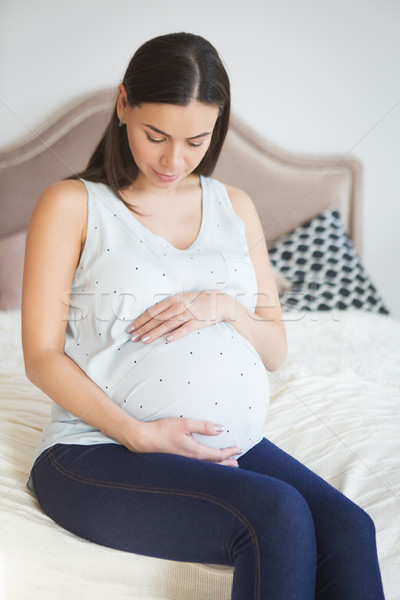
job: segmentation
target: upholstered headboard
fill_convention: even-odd
[[[245,189],[252,197],[256,204],[264,227],[267,241],[272,241],[321,212],[325,207],[338,206],[347,231],[360,255],[362,251],[361,201],[362,169],[360,162],[355,158],[334,156],[312,157],[288,152],[261,137],[233,114],[228,136],[214,175],[226,183]],[[114,107],[117,93],[115,88],[99,91],[83,96],[68,104],[54,115],[27,138],[0,151],[0,238],[13,233],[26,229],[34,205],[41,192],[46,186],[83,168],[103,132]]]

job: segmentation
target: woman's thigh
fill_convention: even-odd
[[[358,598],[377,600],[383,598],[383,592],[377,554],[374,523],[367,513],[328,483],[301,463],[265,439],[239,459],[240,468],[278,479],[291,485],[302,495],[310,509],[313,519],[317,544],[318,562],[316,590],[316,598]]]
[[[255,544],[260,528],[270,528],[266,535],[272,541],[279,531],[274,532],[282,496],[297,494],[290,486],[259,474],[175,455],[154,453],[150,454],[133,453],[119,444],[103,444],[87,446],[57,444],[43,453],[35,463],[32,471],[35,490],[41,507],[52,519],[71,532],[102,545],[146,555],[179,560],[233,565],[234,545],[245,537]]]
[[[303,497],[309,506],[316,524],[321,530],[318,535],[322,536],[324,529],[329,529],[329,524],[336,528],[340,516],[345,519],[347,514],[353,519],[358,515],[365,516],[365,521],[369,523],[370,519],[366,513],[343,494],[311,470],[265,438],[238,460],[241,468],[286,482],[295,488]]]

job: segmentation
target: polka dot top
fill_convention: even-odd
[[[201,176],[202,200],[202,221],[197,239],[186,250],[178,249],[143,226],[107,185],[83,181],[88,191],[88,219],[86,244],[72,282],[69,318],[66,331],[65,352],[113,401],[138,420],[150,421],[172,416],[208,420],[224,426],[224,433],[214,436],[194,435],[199,441],[213,447],[239,446],[243,453],[260,441],[269,399],[268,375],[260,356],[252,345],[227,322],[221,322],[194,331],[180,339],[168,343],[165,336],[146,344],[139,342],[133,343],[126,331],[126,326],[155,303],[180,292],[217,289],[232,296],[253,312],[257,289],[255,272],[249,257],[243,222],[234,212],[225,186],[217,180]],[[41,440],[36,449],[36,457],[46,448],[56,443],[88,444],[118,442],[82,421],[53,402],[51,422],[45,427]]]

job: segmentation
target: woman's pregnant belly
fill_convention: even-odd
[[[211,421],[224,426],[224,432],[215,436],[193,435],[198,441],[212,447],[222,448],[237,445],[245,452],[261,440],[263,427],[269,402],[269,387],[267,370],[255,348],[228,323],[221,322],[214,325],[194,331],[179,340],[167,343],[164,336],[148,344],[128,342],[129,346],[125,346],[124,360],[129,360],[129,366],[124,377],[115,385],[109,394],[128,414],[141,421],[153,421],[168,417],[180,417]]]

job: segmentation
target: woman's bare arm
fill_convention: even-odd
[[[258,293],[256,301],[255,314],[250,313],[243,305],[234,298],[229,296],[225,297],[226,303],[225,320],[231,323],[239,333],[248,339],[257,350],[268,370],[272,371],[276,369],[287,359],[287,341],[285,327],[283,322],[279,296],[273,276],[263,229],[253,201],[246,193],[239,189],[230,186],[226,186],[234,211],[244,222],[249,255],[256,272]]]
[[[133,420],[108,398],[104,393],[64,352],[65,331],[68,317],[69,291],[85,238],[87,215],[87,194],[83,183],[75,181],[64,181],[47,188],[38,200],[29,224],[26,246],[22,302],[22,340],[26,373],[30,380],[64,408],[122,443],[127,444],[127,433],[134,425]]]

